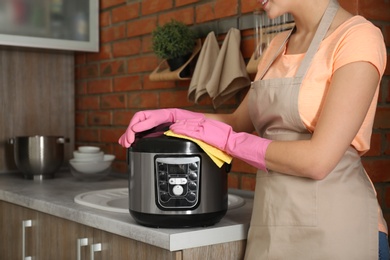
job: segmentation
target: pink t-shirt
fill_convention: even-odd
[[[380,30],[371,23],[361,16],[354,16],[338,27],[333,33],[323,40],[302,83],[299,96],[299,111],[302,121],[309,131],[314,132],[322,108],[323,102],[329,86],[331,78],[335,70],[349,63],[360,61],[367,61],[374,65],[378,70],[378,74],[383,75],[386,64],[386,51],[382,34]],[[305,54],[286,55],[284,51],[275,61],[265,75],[263,79],[293,77],[296,73],[299,66]],[[378,83],[377,91],[364,121],[358,133],[355,137],[351,145],[362,155],[369,150],[373,124],[379,90],[379,85]],[[258,70],[260,71],[266,62],[260,62]],[[285,37],[282,34],[275,37]]]

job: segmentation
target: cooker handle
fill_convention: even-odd
[[[9,138],[8,141],[9,144],[13,145],[14,144],[14,140],[16,139],[12,138]]]

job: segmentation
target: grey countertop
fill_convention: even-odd
[[[73,198],[78,194],[96,190],[122,188],[128,187],[127,179],[111,176],[102,181],[94,182],[87,182],[79,181],[66,170],[56,174],[54,179],[35,181],[23,179],[19,173],[0,173],[0,200],[8,202],[42,212],[89,226],[172,251],[246,239],[251,215],[253,201],[250,193],[237,190],[231,193],[245,197],[245,204],[239,208],[229,210],[223,219],[218,223],[211,227],[193,228],[171,229],[145,227],[136,223],[130,214],[118,213],[96,209],[75,203]]]

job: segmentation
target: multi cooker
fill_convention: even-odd
[[[128,150],[129,186],[129,211],[133,218],[139,223],[146,226],[175,228],[184,227],[209,226],[219,222],[226,213],[228,207],[227,200],[228,196],[227,189],[227,174],[231,166],[225,163],[220,169],[201,148],[194,142],[184,139],[165,136],[164,132],[168,129],[168,125],[163,125],[138,135],[135,141]]]

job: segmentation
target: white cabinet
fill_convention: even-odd
[[[33,3],[29,0],[23,0],[15,1],[8,0],[4,1],[0,1],[0,45],[54,49],[76,51],[92,51],[97,52],[99,47],[99,29],[98,25],[99,13],[99,1],[93,0],[34,0]]]

